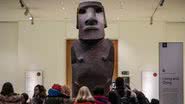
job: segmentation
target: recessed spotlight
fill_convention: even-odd
[[[34,17],[29,17],[29,20],[32,20],[33,18]]]

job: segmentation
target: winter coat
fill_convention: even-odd
[[[64,98],[64,104],[73,104],[73,100],[70,98]]]
[[[46,98],[33,97],[30,102],[30,104],[43,104],[43,103],[45,99]]]
[[[76,100],[78,101],[73,103],[75,104],[96,104],[95,101],[86,100],[80,99],[78,100]]]
[[[135,89],[134,92],[136,93],[138,101],[139,104],[150,104],[149,100],[148,99],[144,94],[144,93]]]
[[[81,103],[76,102],[73,104],[97,104],[94,102],[79,102]]]
[[[49,96],[47,97],[46,98],[43,104],[64,104],[64,98],[62,97]]]
[[[19,95],[17,95],[5,96],[0,94],[0,104],[21,104],[22,98],[23,100],[23,96]]]
[[[59,91],[52,88],[48,90],[48,94],[49,94],[46,98],[43,104],[71,104],[73,103],[67,100],[70,99],[70,96],[68,96],[64,94]]]
[[[98,104],[111,104],[108,99],[107,97],[103,96],[94,96],[95,100],[95,103]]]
[[[125,89],[117,89],[119,90],[116,89],[112,91],[110,91],[108,97],[109,95],[109,99],[112,104],[119,104],[123,101],[126,101],[130,103],[131,104],[138,104],[138,100],[136,95],[135,92],[132,91],[127,88],[123,88]],[[118,92],[118,90],[121,91],[122,94],[125,94],[121,96]],[[122,100],[123,99],[125,100]]]

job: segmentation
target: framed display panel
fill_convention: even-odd
[[[183,104],[183,81],[184,83],[183,78],[183,43],[181,42],[162,42],[164,43],[159,43],[159,80],[159,92],[160,104]]]

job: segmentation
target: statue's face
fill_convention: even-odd
[[[84,40],[94,40],[103,39],[105,34],[104,31],[105,26],[106,28],[106,23],[104,9],[100,2],[83,2],[85,3],[81,3],[79,6],[77,14],[77,27],[79,30],[79,39]]]

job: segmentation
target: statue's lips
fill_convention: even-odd
[[[98,30],[98,28],[93,26],[87,26],[83,29],[86,31],[91,30]]]

